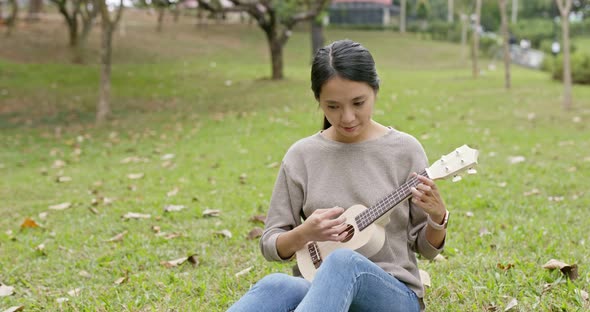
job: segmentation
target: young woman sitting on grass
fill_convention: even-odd
[[[293,144],[284,157],[274,188],[266,221],[266,227],[260,242],[263,255],[267,260],[288,261],[309,242],[346,241],[352,234],[343,214],[346,208],[359,204],[369,207],[410,179],[419,179],[419,184],[412,190],[412,198],[404,201],[392,210],[386,221],[384,244],[378,252],[368,258],[350,249],[337,249],[324,258],[311,282],[301,277],[296,266],[293,276],[280,273],[270,274],[259,281],[228,311],[324,311],[400,311],[407,312],[424,310],[424,291],[416,261],[415,252],[431,259],[441,252],[444,244],[448,214],[438,189],[431,179],[417,174],[429,165],[421,144],[411,135],[380,124],[372,119],[375,102],[379,87],[379,80],[373,58],[369,51],[358,43],[342,39],[319,50],[315,56],[311,71],[311,87],[325,117],[323,130]]]

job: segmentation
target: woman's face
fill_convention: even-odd
[[[375,92],[371,86],[367,83],[348,80],[335,75],[323,84],[319,98],[319,103],[327,119],[332,126],[333,130],[331,134],[332,138],[337,141],[347,143],[361,142],[369,137],[369,130],[372,123],[372,116],[375,99]]]

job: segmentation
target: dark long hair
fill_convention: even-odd
[[[348,80],[367,83],[376,93],[379,89],[379,78],[376,69],[374,60],[370,52],[359,43],[347,39],[333,42],[329,45],[322,48],[317,51],[313,60],[311,71],[311,88],[316,99],[319,100],[322,86],[330,79],[336,75]],[[324,130],[332,126],[324,115],[324,121],[323,128]]]

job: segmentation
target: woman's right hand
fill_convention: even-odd
[[[347,217],[341,215],[346,211],[340,207],[332,207],[334,208],[320,209],[315,210],[300,226],[300,230],[306,241],[343,241],[346,237],[348,233],[345,230],[347,226],[345,222]]]

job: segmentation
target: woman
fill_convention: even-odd
[[[346,208],[358,204],[369,207],[397,188],[409,178],[415,177],[421,181],[412,191],[412,199],[404,201],[391,211],[387,225],[385,243],[379,252],[368,259],[354,251],[339,248],[324,259],[312,282],[297,276],[298,270],[294,270],[296,276],[277,273],[266,276],[253,286],[229,311],[419,311],[425,308],[422,300],[424,293],[415,256],[415,251],[432,260],[443,248],[448,214],[438,189],[432,180],[416,174],[428,166],[427,158],[421,145],[414,137],[371,120],[379,83],[374,61],[369,51],[358,43],[342,39],[319,50],[315,56],[311,73],[312,90],[325,116],[323,131],[298,141],[288,151],[283,159],[273,192],[266,221],[266,227],[260,243],[264,257],[269,260],[287,261],[310,241],[343,241],[347,236],[345,219],[342,215]]]

